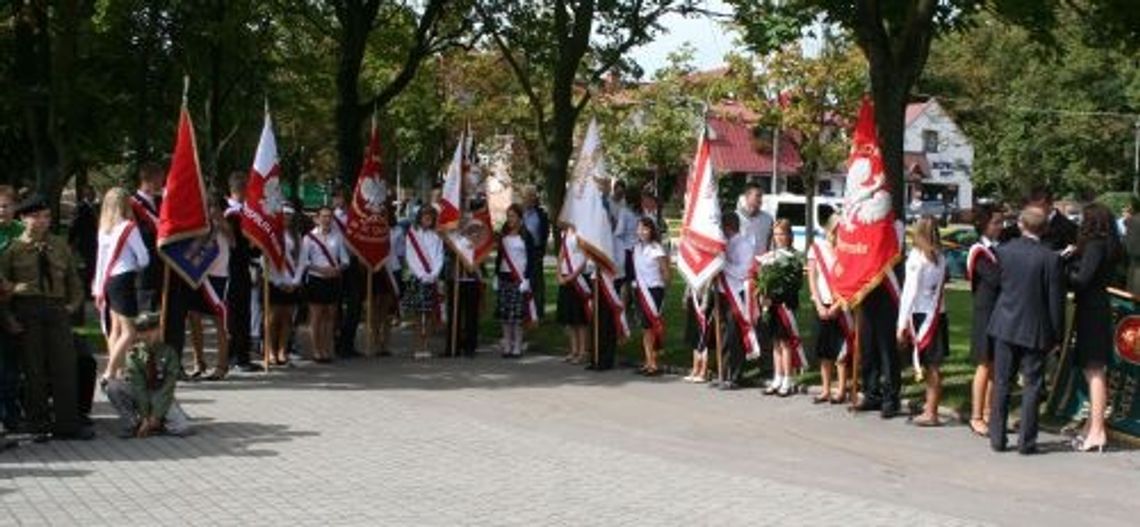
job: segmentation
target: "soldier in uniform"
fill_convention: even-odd
[[[177,379],[181,371],[179,356],[173,348],[162,342],[158,331],[159,317],[157,313],[144,313],[134,319],[134,324],[139,336],[126,361],[126,377],[113,379],[104,388],[108,398],[120,416],[120,437],[145,437],[162,433],[179,436],[189,435],[191,431],[188,418],[175,401],[174,393]]]
[[[18,325],[10,309],[8,296],[3,292],[8,289],[0,276],[0,421],[7,432],[14,430],[19,422],[18,392],[19,388],[19,370],[17,349],[15,345],[17,336],[15,332]],[[23,233],[23,224],[15,220],[16,198],[15,190],[10,186],[0,184],[0,255],[4,252],[12,242]],[[0,449],[9,444],[0,439]]]
[[[77,262],[65,239],[50,234],[52,215],[45,200],[37,195],[25,201],[18,210],[26,229],[0,256],[0,277],[6,293],[11,295],[11,305],[15,318],[26,384],[25,410],[27,422],[38,443],[52,438],[71,439],[90,439],[95,435],[90,427],[81,426],[78,414],[77,373],[77,358],[69,328],[69,318],[82,304],[84,292],[77,273]]]

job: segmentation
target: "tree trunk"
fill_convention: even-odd
[[[891,186],[892,200],[892,208],[899,219],[904,219],[905,172],[903,158],[905,123],[905,110],[909,87],[903,87],[900,83],[888,81],[885,86],[876,86],[873,80],[872,93],[875,106],[876,127],[887,179]]]
[[[52,138],[52,117],[51,80],[52,62],[49,21],[46,6],[36,3],[22,3],[16,8],[14,74],[23,105],[26,131],[32,150],[34,182],[34,190],[50,201],[54,211],[58,211],[59,154]]]
[[[363,149],[361,130],[363,116],[359,108],[359,82],[363,59],[367,43],[368,24],[360,21],[359,16],[341,20],[342,28],[341,53],[338,66],[336,83],[337,87],[336,125],[338,164],[339,170],[338,179],[343,186],[352,186],[360,166]]]

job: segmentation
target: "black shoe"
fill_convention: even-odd
[[[80,415],[79,418],[80,425],[84,427],[94,427],[94,422],[89,415]]]
[[[51,440],[51,435],[46,432],[35,433],[32,437],[32,443],[46,443]]]
[[[720,386],[721,382],[718,380],[711,380],[706,384],[707,388],[712,389],[718,389]]]
[[[991,443],[991,450],[997,453],[1002,453],[1006,451],[1007,450],[1007,446],[1003,444],[1001,445],[995,445]]]
[[[864,398],[859,404],[855,406],[855,411],[860,412],[878,411],[882,409],[883,405],[882,400],[868,398]]]
[[[883,402],[881,410],[881,419],[890,419],[895,417],[900,414],[900,406],[898,402]]]
[[[1019,446],[1018,453],[1022,455],[1026,456],[1039,454],[1038,446],[1034,445],[1023,448]]]
[[[720,384],[719,389],[723,391],[734,391],[740,389],[739,385],[733,382],[725,382]]]
[[[584,367],[585,370],[592,371],[596,371],[599,369],[598,368],[595,364],[591,363]]]
[[[74,432],[53,434],[53,438],[65,440],[78,440],[85,441],[95,439],[95,433],[93,429],[89,427],[81,427]]]
[[[264,368],[259,364],[251,362],[246,363],[238,364],[234,367],[240,372],[245,373],[255,373],[264,371]]]

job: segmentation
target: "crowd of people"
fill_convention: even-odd
[[[164,173],[160,165],[141,166],[134,191],[113,187],[104,194],[97,215],[93,193],[82,188],[68,240],[51,234],[52,213],[45,201],[33,195],[18,201],[12,188],[0,187],[0,411],[6,430],[30,432],[37,440],[93,437],[89,401],[97,385],[119,412],[122,436],[189,433],[188,420],[173,398],[176,379],[223,381],[232,369],[253,372],[264,349],[268,365],[287,366],[297,357],[297,325],[309,325],[311,360],[320,364],[357,354],[359,326],[370,328],[364,355],[390,355],[390,329],[400,319],[414,325],[413,353],[432,353],[430,336],[446,328],[444,356],[475,356],[483,297],[495,291],[494,316],[502,326],[501,356],[514,359],[524,354],[527,329],[545,316],[543,261],[553,228],[533,186],[523,189],[521,202],[508,207],[489,269],[459,267],[435,226],[438,211],[431,202],[412,208],[403,221],[390,209],[392,258],[372,276],[346,246],[344,196],[338,193],[310,217],[295,204],[286,208],[285,271],[270,266],[239,230],[247,174],[230,174],[227,195],[210,202],[210,234],[220,251],[197,290],[170,272],[155,250]],[[950,354],[949,329],[954,322],[946,311],[947,262],[935,217],[921,217],[913,226],[900,274],[891,273],[861,301],[861,317],[855,317],[831,293],[836,217],[804,256],[793,250],[792,224],[762,211],[762,188],[751,183],[740,196],[738,208],[719,218],[726,242],[723,269],[707,291],[685,291],[685,347],[693,352],[693,365],[685,380],[725,390],[741,389],[746,361],[763,359],[772,376],[760,386],[764,394],[786,397],[802,393],[795,380],[809,365],[796,316],[805,277],[815,326],[813,356],[821,372],[821,388],[813,403],[846,404],[890,418],[900,414],[901,349],[908,349],[927,389],[922,410],[911,422],[922,427],[940,426],[941,366]],[[1086,204],[1079,226],[1055,210],[1047,190],[1032,192],[1012,223],[1008,212],[984,205],[974,209],[974,225],[980,240],[969,251],[967,276],[973,296],[971,348],[976,365],[969,428],[999,450],[1006,449],[1008,399],[1019,370],[1023,387],[1018,450],[1024,454],[1036,451],[1036,418],[1046,358],[1063,344],[1065,291],[1076,293],[1076,360],[1088,379],[1091,407],[1086,427],[1073,446],[1081,451],[1105,447],[1106,366],[1112,347],[1110,306],[1105,291],[1124,252],[1115,216],[1104,204]],[[614,233],[615,287],[641,325],[642,376],[661,375],[658,357],[666,345],[665,293],[671,276],[671,249],[657,200],[650,192],[631,197],[620,180],[607,192],[606,206]],[[598,371],[614,368],[615,331],[623,319],[611,303],[593,301],[597,270],[570,226],[556,236],[557,320],[570,337],[566,361]],[[91,300],[106,336],[107,361],[98,374],[82,340],[65,330]],[[204,320],[214,325],[218,352],[212,369],[204,357]],[[757,287],[758,278],[798,264],[779,284]],[[191,336],[191,361],[182,360],[187,328]],[[852,364],[857,334],[861,363]],[[861,389],[857,400],[850,400],[855,380]]]

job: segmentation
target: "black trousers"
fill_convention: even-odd
[[[1019,450],[1035,449],[1038,430],[1038,405],[1042,394],[1044,364],[1046,355],[1046,351],[1019,346],[1000,340],[996,340],[994,358],[995,368],[993,397],[991,401],[991,417],[989,423],[989,434],[991,445],[995,450],[1004,450],[1006,446],[1006,428],[1009,410],[1008,402],[1016,373],[1020,370],[1024,384],[1022,393],[1021,418],[1019,433]]]
[[[528,259],[533,259],[538,263],[533,266],[533,270],[530,277],[528,277],[539,320],[545,319],[545,278],[543,261],[544,251],[533,251],[528,255]]]
[[[77,357],[69,325],[69,315],[62,301],[35,297],[13,299],[13,311],[24,330],[19,339],[25,383],[25,418],[35,432],[50,432],[62,434],[73,434],[79,430]]]
[[[73,334],[72,339],[77,354],[78,398],[77,410],[80,416],[89,416],[92,410],[97,373],[97,362],[94,356],[91,344],[80,336]]]
[[[252,344],[251,339],[251,305],[253,290],[253,284],[248,267],[231,271],[226,295],[229,356],[230,364],[241,365],[249,364]]]
[[[344,300],[341,304],[335,341],[335,352],[337,356],[348,357],[355,354],[355,345],[356,333],[362,318],[363,303],[366,293],[367,278],[364,267],[355,256],[351,256],[348,270],[343,274],[342,289]]]
[[[722,347],[724,382],[738,383],[742,376],[745,363],[744,336],[732,313],[732,309],[727,299],[722,298],[720,302],[720,316],[723,336],[722,341]],[[715,353],[715,341],[712,345]]]
[[[614,322],[614,314],[608,303],[603,298],[594,305],[594,319],[598,325],[596,330],[598,335],[596,352],[591,357],[591,365],[595,368],[601,370],[612,369],[614,365],[617,340],[616,328]],[[588,337],[593,341],[593,333]],[[595,329],[591,325],[591,330]]]
[[[458,317],[454,316],[456,299],[452,298],[455,285],[451,281],[447,285],[448,289],[447,293],[451,301],[448,305],[448,332],[447,337],[448,343],[445,352],[449,356],[453,354],[453,344],[451,340],[453,334],[457,335],[458,344],[455,353],[474,358],[478,342],[479,309],[481,305],[481,290],[480,283],[472,281],[460,281],[458,293]]]
[[[860,332],[861,360],[860,364],[863,390],[870,401],[884,401],[895,403],[899,401],[901,385],[901,368],[895,333],[898,308],[885,285],[881,285],[865,297],[860,307],[863,311]]]
[[[190,295],[193,294],[188,284],[181,278],[172,274],[170,278],[170,283],[165,287],[167,296],[166,311],[164,318],[163,341],[172,348],[180,359],[185,344],[186,320],[190,303]]]

